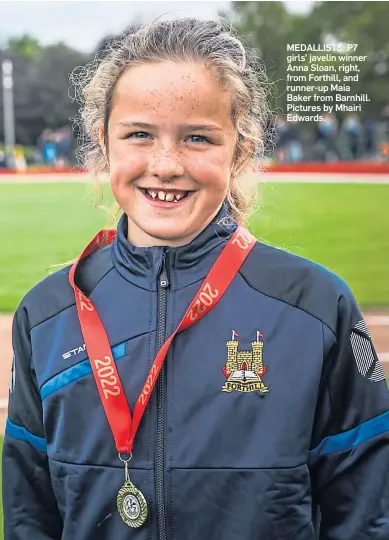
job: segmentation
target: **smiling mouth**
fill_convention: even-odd
[[[167,190],[160,190],[144,188],[140,188],[143,193],[149,198],[153,200],[156,200],[168,202],[174,202],[176,203],[188,196],[191,192],[187,191]]]

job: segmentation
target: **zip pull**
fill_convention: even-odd
[[[169,282],[166,265],[166,262],[167,252],[163,253],[163,258],[162,267],[159,278],[159,283],[162,288],[168,288],[170,284]]]

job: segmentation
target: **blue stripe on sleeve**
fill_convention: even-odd
[[[32,434],[26,429],[20,426],[14,424],[7,418],[6,425],[6,434],[12,438],[28,442],[32,446],[36,449],[42,452],[47,452],[47,448],[45,439]]]
[[[61,388],[70,384],[92,373],[92,370],[89,359],[87,359],[73,366],[72,366],[53,377],[44,384],[40,390],[42,401],[47,398],[47,397]],[[112,351],[114,359],[117,360],[125,356],[126,350],[126,343],[124,342],[113,347]]]
[[[357,446],[389,431],[389,411],[363,423],[357,427],[343,433],[327,437],[315,448],[309,453],[318,456],[324,455],[337,452],[341,452]]]

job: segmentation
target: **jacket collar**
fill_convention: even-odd
[[[237,223],[229,217],[228,224],[219,224],[220,219],[228,217],[226,208],[224,204],[215,219],[195,238],[188,245],[177,247],[162,246],[144,247],[136,247],[127,240],[128,220],[126,213],[122,215],[118,224],[117,236],[112,247],[113,263],[119,273],[128,281],[140,287],[150,290],[157,291],[157,279],[162,267],[163,258],[165,253],[168,273],[171,289],[180,289],[205,277],[230,237],[237,227]]]

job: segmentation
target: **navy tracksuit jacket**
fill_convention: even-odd
[[[25,296],[14,317],[13,338],[15,357],[3,457],[3,494],[6,540],[315,540],[389,540],[389,393],[369,333],[354,299],[344,282],[317,264],[258,242],[221,300],[209,314],[175,338],[137,434],[131,466],[132,481],[144,494],[149,506],[149,518],[141,529],[131,529],[121,520],[116,505],[117,493],[124,481],[124,469],[119,460],[85,350],[66,268],[48,277]],[[84,260],[75,278],[78,285],[92,299],[105,326],[131,410],[139,394],[159,347],[176,327],[233,230],[213,223],[187,246],[176,248],[135,248],[126,241],[126,217],[121,218],[116,242]]]

